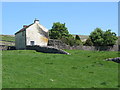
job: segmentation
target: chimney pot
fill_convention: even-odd
[[[39,23],[39,20],[36,20],[35,18],[34,23]]]
[[[27,26],[28,25],[23,25],[23,28],[26,28]]]

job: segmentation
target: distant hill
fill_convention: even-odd
[[[0,42],[1,40],[8,41],[15,41],[15,35],[0,35]]]
[[[89,37],[89,35],[78,35],[80,37],[81,41],[86,41]],[[74,38],[76,35],[74,34],[73,34]]]
[[[0,45],[8,45],[12,46],[15,45],[15,35],[0,35]]]

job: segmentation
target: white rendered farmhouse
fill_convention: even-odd
[[[48,29],[47,29],[39,23],[39,20],[34,20],[34,23],[29,25],[24,25],[22,29],[15,33],[15,43],[16,49],[26,49],[26,46],[32,45],[31,46],[37,45],[42,46],[47,46],[48,42]]]

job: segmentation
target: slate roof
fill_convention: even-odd
[[[44,36],[48,38],[48,31],[45,27],[40,24],[37,24],[37,27],[40,33]],[[26,30],[27,28],[34,24],[35,24],[36,21],[40,21],[38,20],[34,20],[34,23],[33,23],[29,25],[24,25],[22,29],[15,33],[15,35]]]
[[[33,23],[29,25],[27,27],[27,24],[25,28],[24,26],[22,29],[15,33],[15,35],[20,32],[24,31],[29,27],[35,23]]]

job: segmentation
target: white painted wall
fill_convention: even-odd
[[[26,45],[31,45],[31,41],[34,41],[34,45],[45,46],[47,46],[48,42],[48,30],[40,24],[39,23],[39,19],[37,22],[37,20],[33,22],[35,23],[30,26],[24,31],[20,32],[15,35],[15,43],[16,49],[25,49],[26,47]]]
[[[43,29],[41,27],[39,28],[37,27],[41,25],[37,22],[35,23],[26,29],[26,45],[31,45],[31,43],[29,42],[34,41],[35,46],[36,45],[43,46],[47,46],[48,42],[48,38],[47,38],[40,34],[39,30]],[[47,29],[45,29],[46,31],[44,32],[48,33]]]

